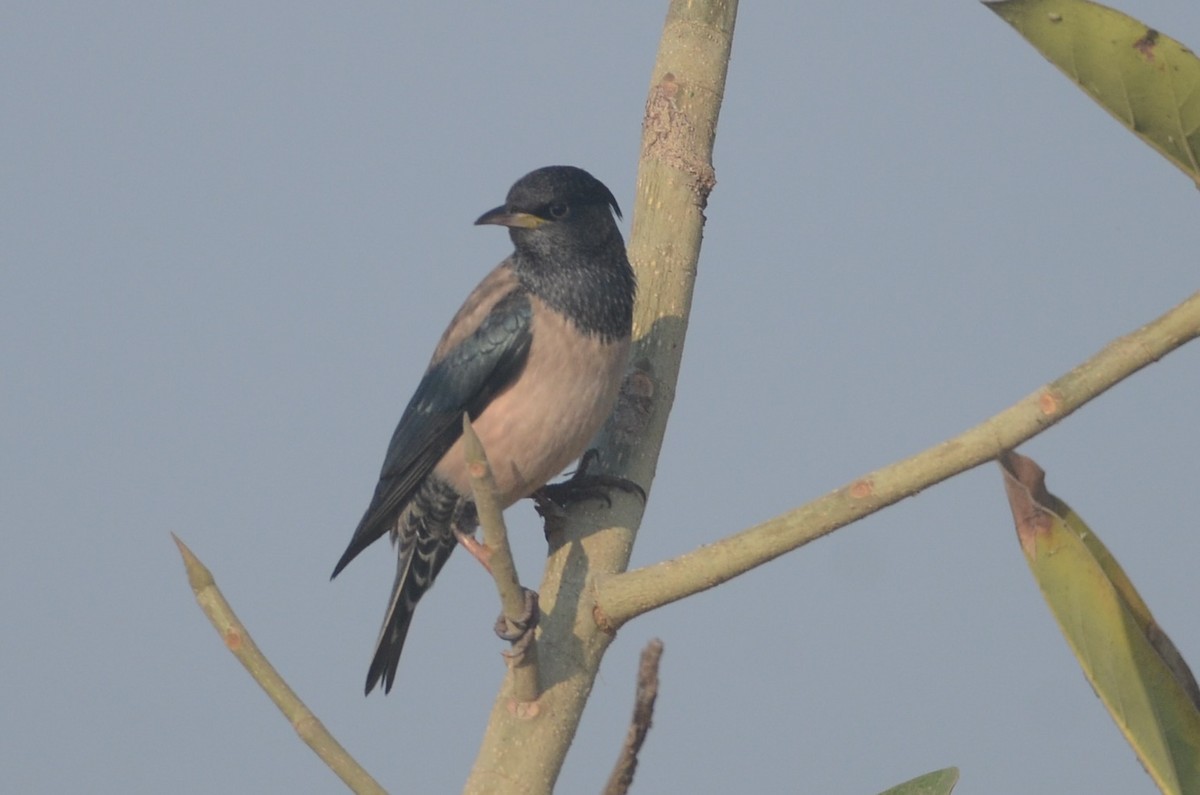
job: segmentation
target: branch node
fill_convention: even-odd
[[[1038,402],[1039,408],[1045,417],[1053,417],[1060,411],[1062,403],[1057,393],[1051,388],[1046,388],[1039,397]]]
[[[617,630],[616,626],[611,620],[600,604],[596,603],[593,607],[592,611],[593,619],[598,629],[603,632],[610,635],[615,635]]]
[[[857,500],[863,500],[873,495],[875,491],[874,483],[869,477],[857,480],[850,485],[849,492],[851,498]]]
[[[518,719],[523,720],[531,720],[537,718],[540,713],[540,707],[538,701],[524,702],[513,698],[508,701],[507,705],[507,709],[509,713]]]

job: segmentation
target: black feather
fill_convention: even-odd
[[[474,333],[453,349],[427,371],[404,412],[391,438],[374,495],[347,548],[335,567],[331,579],[362,551],[393,528],[403,508],[443,456],[461,435],[461,416],[466,411],[474,419],[497,393],[517,378],[527,359],[532,339],[530,331],[532,313],[528,296],[520,289],[497,302]]]

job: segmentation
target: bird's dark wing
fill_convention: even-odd
[[[515,380],[525,365],[531,343],[531,307],[528,296],[517,289],[496,302],[475,331],[454,345],[430,366],[405,410],[392,437],[372,501],[355,531],[349,545],[333,572],[334,577],[359,553],[393,527],[398,514],[411,498],[420,484],[460,436],[462,414],[467,411],[472,419],[478,416],[495,395]]]

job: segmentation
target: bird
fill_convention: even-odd
[[[414,610],[458,544],[474,533],[477,522],[462,441],[462,415],[468,414],[488,456],[495,477],[498,502],[502,510],[539,490],[580,456],[614,408],[629,353],[636,282],[616,220],[622,216],[613,192],[588,172],[575,166],[550,166],[531,171],[512,185],[503,204],[482,214],[474,224],[507,226],[514,250],[479,283],[450,321],[391,437],[374,493],[330,579],[337,576],[357,555],[385,534],[390,534],[397,552],[397,572],[366,680],[366,695],[382,682],[384,694],[390,693]]]

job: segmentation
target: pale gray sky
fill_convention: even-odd
[[[510,250],[503,231],[470,225],[529,169],[559,162],[587,167],[631,210],[641,114],[666,3],[555,4],[63,3],[8,2],[1,11],[0,346],[0,512],[5,526],[0,568],[0,783],[9,792],[329,793],[340,788],[223,648],[194,603],[168,532],[178,532],[208,564],[262,647],[339,739],[393,792],[457,792],[474,755],[501,673],[493,586],[466,556],[456,556],[419,609],[391,697],[360,693],[395,562],[385,544],[369,550],[332,585],[327,578],[369,498],[390,432],[449,316],[476,281]],[[1195,291],[1200,233],[1195,187],[1075,89],[1001,21],[975,2],[804,4],[743,3],[715,154],[717,173],[677,401],[634,564],[653,563],[777,514],[988,417]],[[934,767],[960,765],[962,794],[1155,791],[1077,667],[1026,570],[994,464],[959,477],[727,585],[628,624],[610,651],[558,790],[597,792],[614,759],[630,713],[637,652],[651,636],[664,639],[661,697],[633,791],[872,793]],[[1022,449],[1049,470],[1049,486],[1091,521],[1187,657],[1200,661],[1196,599],[1200,346],[1172,354]],[[1200,44],[1200,6],[1188,0],[1127,0],[1122,8],[1195,47]],[[525,506],[509,513],[522,572],[539,570],[541,527]]]

